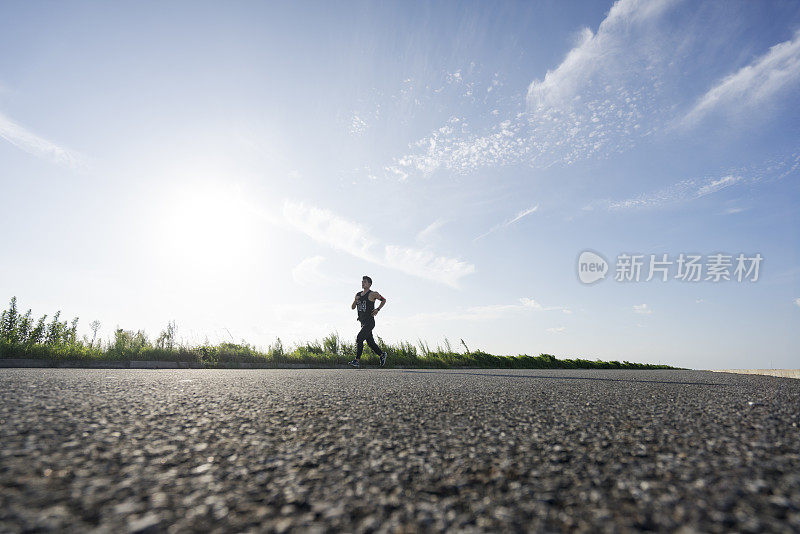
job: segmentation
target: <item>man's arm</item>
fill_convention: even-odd
[[[351,306],[351,309],[355,309],[356,308],[359,296],[359,293],[356,293],[354,300]]]
[[[380,294],[376,292],[375,300],[380,300],[381,302],[379,306],[373,311],[373,315],[377,314],[377,313],[385,304],[387,300],[386,298],[385,298]]]

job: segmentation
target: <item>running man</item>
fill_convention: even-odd
[[[363,344],[365,340],[374,353],[380,356],[380,366],[384,366],[386,361],[386,353],[382,351],[375,341],[372,332],[375,326],[375,317],[380,310],[386,303],[386,299],[376,291],[371,291],[372,279],[368,276],[363,276],[362,281],[362,287],[363,291],[357,293],[350,309],[357,309],[358,316],[358,320],[361,324],[361,329],[356,337],[357,350],[355,359],[348,364],[359,369],[361,356],[363,349]],[[374,304],[375,300],[382,301],[376,310]]]

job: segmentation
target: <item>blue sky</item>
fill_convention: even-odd
[[[0,298],[17,296],[23,309],[80,317],[83,331],[97,318],[107,338],[116,326],[157,334],[169,320],[177,320],[179,337],[190,343],[246,340],[263,348],[279,336],[287,344],[321,337],[333,331],[354,338],[358,326],[349,305],[365,273],[388,300],[375,332],[387,341],[466,342],[470,348],[505,354],[535,354],[667,363],[694,368],[797,367],[800,317],[800,6],[795,2],[621,2],[397,3],[4,2],[0,7],[0,182],[2,186]],[[681,281],[670,271],[668,281],[615,281],[616,258],[625,253],[677,259],[680,254],[762,257],[757,281]],[[578,281],[577,257],[585,249],[597,252],[610,263],[607,278],[589,286]]]

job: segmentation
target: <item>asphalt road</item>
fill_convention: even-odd
[[[436,370],[187,370],[1,369],[0,380],[0,532],[247,532],[303,530],[363,532],[466,531],[555,531],[618,532],[646,530],[787,532],[800,530],[800,380],[694,371]]]

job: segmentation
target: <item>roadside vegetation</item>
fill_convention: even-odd
[[[205,344],[189,346],[176,340],[176,325],[171,321],[154,341],[141,330],[136,331],[117,328],[112,338],[104,341],[98,338],[97,334],[101,326],[97,320],[89,324],[92,335],[77,336],[78,318],[63,322],[58,311],[48,320],[47,314],[35,320],[30,309],[21,315],[14,296],[7,310],[2,311],[0,318],[0,358],[21,358],[44,359],[54,361],[80,361],[89,362],[152,360],[195,363],[207,368],[230,367],[246,364],[258,367],[275,367],[291,364],[304,364],[317,367],[341,367],[354,358],[356,349],[354,341],[345,341],[335,332],[321,339],[285,348],[279,338],[266,349],[259,349],[246,343]],[[387,367],[441,368],[464,367],[484,368],[645,369],[674,369],[670,366],[627,362],[591,360],[582,358],[560,359],[548,354],[505,356],[492,355],[480,350],[470,350],[462,339],[457,351],[448,339],[434,349],[421,340],[414,344],[404,341],[394,344],[387,344],[379,337],[375,337],[378,345],[389,352]],[[361,363],[369,366],[378,364],[378,357],[365,345]]]

